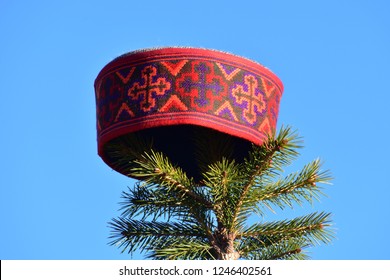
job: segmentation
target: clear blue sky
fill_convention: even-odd
[[[330,0],[324,1],[171,1],[74,1],[28,1],[0,0],[0,118],[1,122],[0,199],[0,259],[125,259],[130,257],[107,244],[109,233],[107,222],[117,216],[121,192],[135,182],[109,169],[97,155],[95,120],[94,80],[101,68],[112,59],[125,52],[141,48],[160,46],[192,46],[223,50],[258,61],[275,72],[283,81],[285,89],[281,104],[278,125],[287,124],[296,128],[305,139],[305,147],[293,170],[319,156],[325,161],[324,168],[331,170],[334,177],[333,186],[327,186],[321,202],[295,209],[289,213],[295,216],[314,211],[332,212],[337,235],[332,245],[311,248],[311,256],[315,259],[390,259],[390,215],[389,143],[390,133],[389,116],[390,94],[389,85],[390,69],[390,2],[385,0],[355,1]],[[272,220],[284,217],[281,212],[268,218]]]

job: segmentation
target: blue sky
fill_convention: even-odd
[[[309,250],[313,259],[390,259],[390,246],[388,239],[390,224],[389,138],[390,134],[389,116],[390,92],[388,83],[390,71],[390,3],[384,0],[358,1],[329,0],[325,1],[172,1],[22,1],[0,0],[0,90],[1,150],[0,171],[0,259],[128,259],[118,249],[107,245],[109,233],[107,222],[117,216],[121,192],[136,182],[111,170],[97,155],[95,120],[94,80],[102,67],[115,57],[132,50],[158,46],[189,46],[210,48],[226,51],[255,60],[268,67],[282,79],[285,89],[281,104],[278,125],[292,125],[304,138],[305,146],[291,171],[320,156],[335,178],[332,186],[325,186],[326,197],[317,203],[292,210],[286,214],[296,216],[314,211],[332,212],[338,236],[331,245],[314,247]],[[282,218],[284,213],[267,216],[270,220]]]

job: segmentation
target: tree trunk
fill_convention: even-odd
[[[221,253],[218,258],[220,260],[237,260],[240,256],[238,252],[235,251],[231,253]]]
[[[222,228],[222,229],[217,230],[213,235],[212,245],[214,249],[215,254],[215,258],[219,260],[237,260],[240,256],[239,252],[236,251],[234,246],[235,234],[233,233],[229,233],[226,229]]]

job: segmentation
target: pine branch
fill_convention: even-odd
[[[323,242],[324,243],[330,243],[332,238],[332,232],[327,229],[330,225],[329,214],[323,212],[319,213],[316,212],[308,215],[290,220],[271,222],[253,225],[247,229],[239,236],[237,238],[253,237],[261,241],[262,246],[266,246],[273,243],[278,242],[285,239],[303,237],[311,244]]]
[[[110,242],[110,245],[116,245],[123,248],[122,252],[126,251],[133,252],[139,248],[142,250],[149,250],[163,246],[165,243],[178,238],[199,238],[204,239],[207,237],[202,230],[198,226],[187,223],[170,223],[156,222],[140,221],[123,218],[119,218],[117,219],[113,219],[109,224],[112,230],[111,238],[114,240]]]
[[[280,242],[271,244],[267,246],[261,246],[260,248],[257,246],[252,246],[246,242],[242,246],[243,250],[241,252],[242,256],[248,259],[255,260],[301,260],[306,259],[309,257],[303,252],[303,248],[306,248],[308,245],[305,239],[299,238],[289,238],[291,239],[284,240]]]
[[[151,218],[153,222],[162,216],[168,220],[175,219],[183,223],[191,222],[192,223],[198,223],[210,237],[212,233],[213,221],[211,213],[211,210],[195,201],[191,197],[181,196],[180,197],[174,192],[170,192],[166,187],[138,182],[133,190],[129,189],[129,193],[123,192],[122,197],[124,200],[121,204],[122,216],[130,219],[141,215],[141,220],[149,219]],[[200,191],[202,189],[197,187],[196,191]]]
[[[178,167],[173,166],[170,162],[168,158],[161,153],[155,152],[153,150],[149,153],[145,153],[142,157],[142,160],[137,160],[134,162],[138,165],[130,170],[129,175],[139,178],[147,184],[154,185],[167,188],[168,192],[172,192],[179,197],[187,197],[198,203],[203,205],[208,208],[212,209],[213,206],[211,202],[201,195],[194,187],[195,183],[187,177],[187,175]]]
[[[144,153],[142,161],[136,161],[137,166],[131,170],[131,174],[143,179],[145,187],[156,193],[162,192],[163,196],[177,199],[177,202],[181,203],[185,206],[178,210],[188,210],[188,212],[183,211],[173,212],[180,216],[192,215],[197,221],[207,235],[211,236],[212,232],[210,221],[211,220],[209,210],[213,209],[213,205],[208,198],[207,194],[202,187],[194,187],[194,182],[188,178],[186,174],[179,168],[172,165],[169,160],[161,153],[157,153],[152,150],[148,153]]]
[[[172,242],[166,244],[161,248],[154,249],[147,257],[154,259],[161,260],[197,260],[214,259],[211,250],[212,248],[207,242],[196,240],[177,239]]]
[[[300,138],[289,128],[282,128],[276,137],[269,137],[262,146],[253,146],[244,162],[232,160],[239,154],[242,160],[243,155],[232,150],[234,145],[246,145],[251,143],[231,142],[229,137],[215,137],[214,149],[210,146],[206,137],[201,137],[198,144],[203,150],[198,156],[203,162],[201,167],[203,180],[199,183],[186,175],[180,167],[174,166],[166,156],[151,149],[152,145],[143,143],[134,148],[138,140],[134,137],[123,137],[110,143],[107,154],[111,162],[123,172],[142,181],[127,192],[123,192],[121,205],[122,217],[112,220],[109,224],[111,231],[111,245],[115,245],[130,253],[140,249],[149,253],[148,257],[156,259],[218,259],[239,257],[250,259],[303,259],[307,257],[301,249],[319,243],[329,243],[332,238],[329,215],[325,213],[315,213],[290,220],[262,223],[246,226],[249,216],[254,212],[262,213],[262,207],[278,206],[282,208],[319,198],[321,194],[321,183],[328,183],[331,178],[328,171],[320,171],[321,164],[318,159],[307,165],[299,172],[280,178],[284,166],[290,163],[298,154],[297,150],[300,146]],[[218,140],[225,142],[219,146]],[[162,217],[166,222],[161,222]]]
[[[207,171],[203,175],[203,182],[208,189],[209,187],[209,192],[214,205],[213,209],[216,215],[217,220],[219,224],[223,224],[227,228],[232,228],[233,226],[234,217],[233,212],[238,202],[241,191],[242,174],[240,174],[240,166],[233,160],[229,160],[225,158],[221,158],[223,159],[209,166]]]
[[[296,131],[293,131],[291,127],[282,127],[276,137],[276,139],[271,138],[266,145],[270,145],[276,147],[277,151],[273,156],[269,166],[270,170],[278,171],[282,171],[284,166],[290,165],[292,161],[296,159],[299,154],[298,149],[302,148],[302,138],[298,135]],[[273,139],[274,143],[271,143]]]
[[[141,222],[151,218],[152,222],[156,222],[158,218],[164,217],[168,222],[172,219],[184,225],[197,225],[204,234],[211,238],[213,229],[213,217],[210,210],[206,209],[202,205],[194,203],[188,199],[171,197],[163,194],[158,194],[158,200],[153,199],[156,197],[155,193],[159,193],[160,189],[156,189],[148,190],[146,186],[142,187],[138,184],[139,190],[130,190],[130,193],[124,193],[123,197],[125,200],[121,209],[124,210],[122,214],[122,221],[126,220],[130,221],[134,218],[139,218]],[[134,197],[134,195],[140,195],[140,197]]]
[[[122,211],[122,217],[132,218],[142,214],[141,220],[152,217],[153,222],[162,216],[169,219],[183,212],[188,212],[188,209],[183,198],[178,198],[171,195],[167,195],[166,191],[159,189],[155,189],[151,190],[139,183],[132,189],[129,188],[128,192],[122,192],[122,199],[120,211]]]
[[[300,139],[296,133],[291,131],[290,127],[284,128],[282,127],[276,138],[269,136],[266,142],[265,142],[260,146],[253,146],[253,148],[249,155],[248,159],[245,160],[243,172],[246,176],[245,184],[242,188],[240,197],[233,212],[234,220],[234,224],[238,225],[242,223],[242,218],[246,219],[247,215],[248,209],[241,210],[244,203],[247,199],[248,194],[258,178],[270,173],[272,171],[271,164],[274,170],[281,170],[281,164],[290,164],[290,161],[298,155],[296,149],[302,147],[299,145]]]
[[[293,208],[293,202],[300,204],[305,200],[312,203],[313,199],[319,200],[320,195],[322,194],[320,184],[328,183],[332,179],[328,171],[321,171],[321,162],[317,159],[304,167],[301,172],[290,175],[273,183],[263,186],[255,186],[248,195],[244,203],[246,208],[251,209],[255,209],[256,204],[260,203],[272,210],[271,204],[276,205],[283,209],[285,205]],[[261,208],[256,208],[257,211],[261,213]]]
[[[299,154],[297,150],[302,147],[301,145],[302,141],[295,131],[292,131],[290,127],[282,127],[276,137],[272,136],[268,136],[267,140],[260,146],[253,145],[253,148],[245,162],[245,167],[246,174],[250,175],[250,177],[260,177],[266,174],[281,171],[283,166],[289,165]]]

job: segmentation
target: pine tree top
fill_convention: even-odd
[[[126,168],[129,176],[141,179],[134,187],[123,193],[122,216],[109,222],[112,232],[110,244],[120,247],[122,251],[131,253],[137,250],[146,251],[149,257],[155,259],[302,259],[309,258],[303,249],[321,243],[330,243],[333,237],[331,226],[330,213],[312,213],[296,219],[248,224],[248,218],[254,214],[264,216],[264,209],[282,209],[307,202],[311,203],[322,195],[322,185],[331,182],[330,172],[321,170],[321,161],[317,159],[307,164],[298,172],[284,176],[283,168],[288,165],[299,155],[298,149],[302,147],[301,138],[290,127],[280,129],[276,137],[271,137],[261,146],[253,145],[247,156],[240,162],[229,156],[234,147],[230,141],[211,143],[203,136],[197,140],[197,157],[202,176],[199,181],[189,177],[180,167],[171,162],[169,158],[160,152],[153,150],[152,142],[144,139],[129,138],[118,140],[109,147],[110,155],[121,168]],[[140,148],[137,151],[128,149],[129,145]]]

